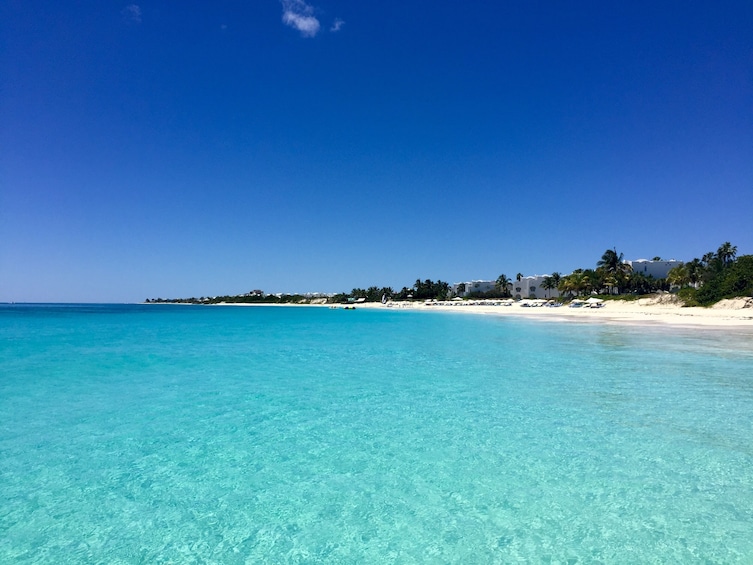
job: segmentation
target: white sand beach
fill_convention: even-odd
[[[583,322],[668,324],[676,326],[731,327],[745,327],[753,329],[753,298],[741,298],[722,301],[710,308],[694,307],[682,307],[673,295],[658,296],[629,301],[625,300],[611,300],[603,302],[603,306],[598,308],[583,306],[575,308],[567,306],[554,307],[548,306],[522,306],[525,301],[508,305],[495,301],[432,302],[430,303],[393,301],[386,304],[372,303],[359,304],[357,308],[376,308],[413,309],[521,317],[557,321],[569,320]]]

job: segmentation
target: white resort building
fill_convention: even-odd
[[[475,281],[456,283],[450,286],[450,289],[453,295],[462,297],[466,297],[474,293],[484,293],[496,290],[496,281],[482,280],[473,280]]]
[[[543,288],[544,279],[551,275],[534,275],[522,277],[520,280],[512,279],[512,296],[517,300],[521,299],[534,298],[542,299],[547,298],[554,298],[559,297],[559,293],[557,289],[547,289]]]
[[[559,296],[557,289],[546,289],[542,286],[544,279],[550,275],[536,275],[523,277],[519,281],[514,278],[508,286],[513,298],[517,300],[532,298],[555,298]],[[461,297],[468,297],[474,294],[490,292],[496,290],[496,281],[492,280],[475,280],[470,282],[456,283],[450,286],[453,295]]]
[[[641,273],[648,277],[649,275],[655,279],[662,279],[666,278],[669,271],[673,268],[683,264],[683,262],[672,259],[673,260],[653,260],[640,259],[632,261],[626,261],[635,273]]]

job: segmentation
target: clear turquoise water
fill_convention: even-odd
[[[753,332],[690,331],[624,326],[539,323],[492,317],[395,311],[167,306],[17,306],[0,307],[0,563],[691,563],[753,563]]]

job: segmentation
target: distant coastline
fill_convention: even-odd
[[[672,295],[665,294],[646,297],[638,300],[609,300],[600,308],[560,306],[532,305],[533,300],[508,303],[493,300],[461,301],[390,301],[385,304],[372,302],[366,302],[355,305],[356,309],[436,312],[519,317],[533,320],[571,322],[643,324],[694,327],[745,328],[753,329],[753,298],[724,299],[712,307],[685,307]],[[223,302],[207,306],[230,307],[313,307],[338,309],[345,308],[344,304],[308,303],[245,303]]]
[[[660,259],[628,261],[615,249],[607,249],[597,262],[595,269],[577,269],[567,275],[558,274],[525,276],[519,272],[513,280],[501,273],[495,281],[479,280],[450,284],[441,280],[417,279],[413,285],[397,291],[390,287],[355,288],[349,293],[268,294],[259,289],[238,295],[168,299],[146,299],[147,304],[245,305],[345,305],[374,308],[409,308],[456,309],[471,306],[476,313],[516,312],[521,315],[540,317],[583,318],[588,311],[588,319],[603,319],[637,322],[654,320],[670,324],[719,325],[750,324],[753,319],[753,255],[737,256],[737,247],[726,241],[718,248],[688,262]],[[577,308],[587,302],[587,308]]]

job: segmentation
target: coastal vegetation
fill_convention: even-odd
[[[555,287],[561,295],[567,298],[573,298],[593,294],[622,296],[627,295],[641,295],[670,290],[670,285],[666,279],[656,279],[639,272],[634,272],[629,264],[624,261],[624,255],[613,249],[607,249],[596,264],[596,269],[576,269],[570,275],[561,276],[555,272],[558,281]]]
[[[696,258],[673,269],[669,272],[667,278],[674,286],[679,287],[678,295],[686,305],[694,305],[707,306],[715,303],[723,299],[753,296],[753,255],[744,255],[737,258],[737,247],[726,242],[715,251],[707,253],[700,259]]]
[[[577,269],[566,276],[556,272],[545,277],[541,285],[549,297],[557,289],[561,301],[597,294],[607,298],[627,299],[658,292],[677,291],[677,295],[686,306],[708,306],[726,298],[753,296],[753,255],[737,256],[737,247],[726,241],[717,250],[672,268],[665,278],[656,279],[641,272],[635,272],[616,249],[607,249],[596,263],[596,268]],[[496,279],[493,289],[482,292],[467,292],[466,282],[453,287],[442,280],[418,279],[410,287],[404,286],[399,292],[388,286],[373,286],[330,295],[267,294],[257,289],[245,294],[194,298],[164,299],[146,299],[147,303],[219,304],[224,303],[255,304],[285,304],[375,302],[390,300],[416,301],[445,300],[458,296],[473,299],[502,299],[512,297],[513,281],[503,273]],[[520,281],[524,275],[518,272],[515,280]],[[660,257],[654,257],[653,261],[661,261]]]
[[[635,272],[616,249],[607,250],[597,263],[596,269],[577,269],[572,273],[561,278],[557,288],[561,295],[568,298],[597,294],[626,298],[660,292],[677,291],[678,296],[686,306],[709,306],[723,299],[753,296],[753,255],[737,256],[737,247],[726,241],[716,250],[672,268],[665,278],[657,279],[640,272]],[[661,257],[654,257],[652,261],[661,261]]]
[[[172,298],[169,299],[159,298],[146,299],[145,303],[188,304],[216,304],[227,303],[250,304],[294,304],[307,302],[312,298],[299,294],[265,294],[260,292],[255,292],[236,295],[227,295],[210,297]]]

